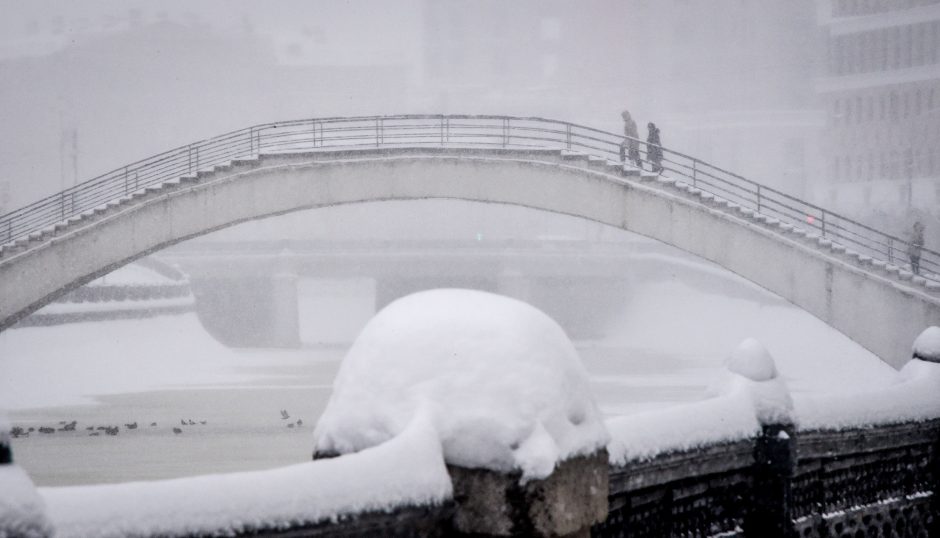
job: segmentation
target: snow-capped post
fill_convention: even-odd
[[[786,386],[779,376],[773,359],[766,349],[755,339],[745,339],[733,352],[728,362],[728,370],[752,381],[751,391],[758,419],[761,426],[761,432],[755,443],[752,494],[751,504],[744,520],[745,535],[750,537],[773,538],[790,537],[794,531],[790,515],[791,495],[791,482],[796,468],[796,445],[795,430],[792,418],[792,401]]]
[[[589,389],[587,375],[574,347],[561,328],[545,314],[521,301],[481,291],[449,289],[420,292],[394,301],[375,316],[360,333],[341,365],[330,401],[315,429],[315,458],[359,452],[400,436],[405,426],[420,416],[427,430],[439,440],[453,487],[454,516],[446,533],[479,536],[588,536],[592,525],[606,519],[608,508],[608,433]]]

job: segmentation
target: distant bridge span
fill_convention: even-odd
[[[619,162],[621,136],[567,123],[541,119],[494,116],[397,116],[389,117],[319,119],[261,125],[177,149],[115,171],[0,217],[0,238],[7,241],[0,251],[0,330],[7,327],[63,293],[136,258],[184,240],[242,222],[304,209],[389,200],[452,199],[515,205],[585,218],[653,238],[714,262],[812,313],[897,368],[910,358],[910,343],[927,326],[940,324],[940,255],[926,250],[921,263],[927,278],[910,274],[899,264],[905,242],[682,154],[665,150],[664,173],[658,177]],[[645,144],[639,140],[643,168],[649,169]]]

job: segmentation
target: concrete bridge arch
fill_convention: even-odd
[[[675,183],[626,175],[622,166],[556,150],[521,150],[414,148],[390,148],[378,150],[287,153],[240,161],[125,199],[86,216],[18,251],[0,257],[0,329],[9,325],[61,294],[136,258],[190,238],[246,221],[305,209],[386,200],[450,199],[508,204],[580,217],[653,238],[711,261],[775,293],[811,313],[898,368],[910,357],[911,342],[925,326],[940,325],[940,298],[937,294],[870,269],[836,250],[826,249],[787,228],[727,206],[693,189],[677,189]]]

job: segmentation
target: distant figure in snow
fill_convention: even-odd
[[[663,171],[662,161],[663,155],[660,136],[660,130],[651,121],[648,125],[647,150],[647,159],[652,165],[652,172],[659,173]]]
[[[630,112],[625,110],[621,113],[624,123],[624,134],[625,138],[620,147],[620,159],[624,164],[628,158],[639,168],[641,164],[638,139],[639,135],[636,123],[632,118]]]
[[[914,274],[919,274],[921,253],[924,245],[924,234],[925,226],[919,221],[915,221],[910,243],[908,247],[908,253],[911,265],[911,269]]]

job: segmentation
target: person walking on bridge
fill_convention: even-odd
[[[624,123],[624,134],[625,138],[620,145],[620,160],[624,164],[628,158],[635,164],[637,168],[641,168],[641,162],[639,148],[639,135],[636,123],[633,119],[629,111],[625,110],[621,113]]]
[[[911,240],[908,246],[908,253],[910,260],[911,270],[915,275],[919,275],[921,254],[924,243],[924,235],[925,225],[918,220],[914,222]]]
[[[648,125],[647,150],[647,160],[651,163],[653,172],[660,173],[664,170],[662,164],[663,153],[661,145],[660,132],[659,128],[651,121]]]

